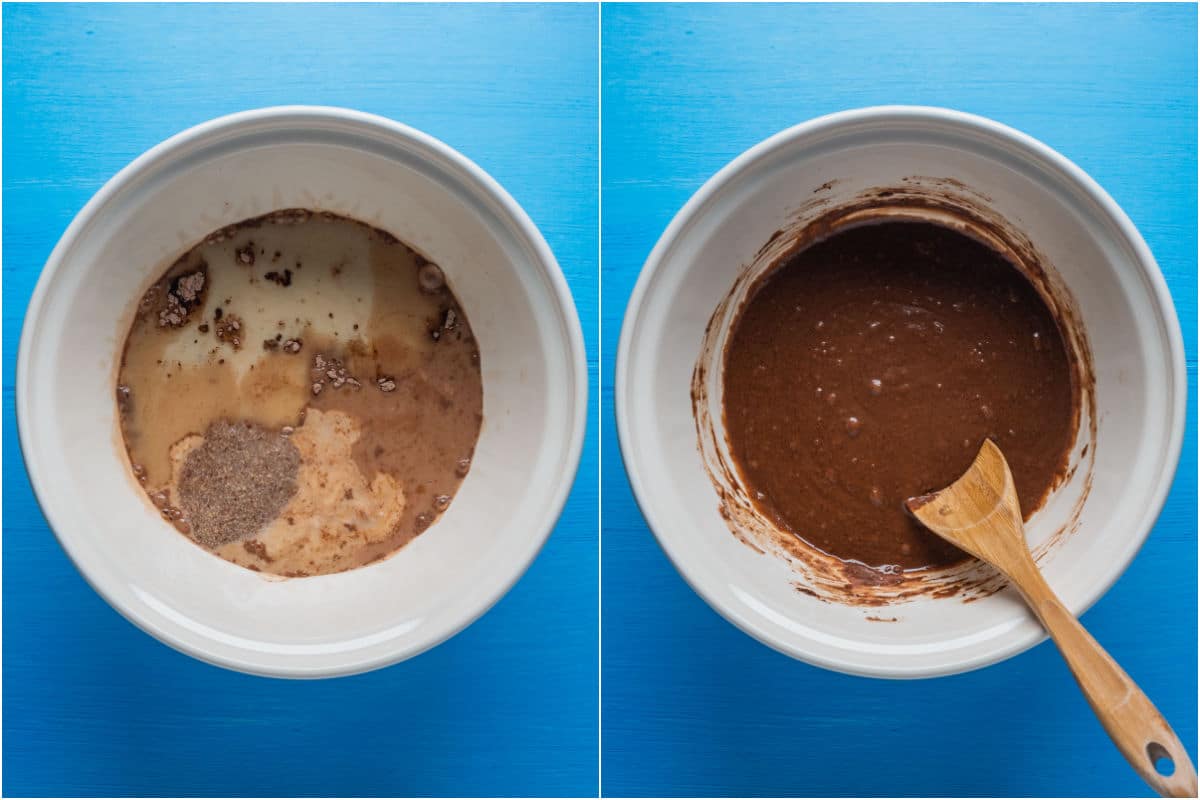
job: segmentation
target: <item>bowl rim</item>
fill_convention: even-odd
[[[1113,585],[1133,561],[1159,517],[1177,472],[1186,422],[1187,387],[1185,354],[1178,315],[1166,281],[1148,246],[1128,215],[1094,179],[1061,153],[1026,133],[982,116],[943,107],[911,105],[880,105],[844,110],[816,117],[778,132],[745,150],[710,177],[673,217],[645,261],[625,309],[614,371],[614,410],[620,451],[635,501],[659,545],[685,582],[719,615],[761,643],[795,659],[836,672],[874,678],[911,679],[953,675],[995,664],[1028,650],[1048,637],[1040,627],[1013,638],[1008,644],[985,653],[942,666],[918,667],[881,661],[872,668],[815,655],[775,637],[713,593],[696,573],[689,572],[686,549],[658,532],[670,524],[654,512],[650,492],[635,455],[642,445],[633,440],[629,413],[630,369],[634,337],[652,281],[663,261],[689,227],[693,218],[719,193],[765,159],[803,139],[823,135],[858,124],[889,122],[940,125],[965,133],[987,134],[1054,168],[1095,204],[1132,250],[1135,263],[1160,314],[1169,357],[1169,370],[1176,380],[1163,465],[1152,494],[1117,568],[1090,589],[1082,602],[1069,610],[1077,617],[1089,610]]]
[[[244,673],[280,678],[324,678],[362,673],[394,664],[425,652],[461,632],[491,609],[521,578],[538,555],[558,521],[575,481],[583,449],[588,405],[588,371],[582,328],[568,282],[547,242],[526,212],[492,176],[457,150],[429,134],[383,116],[341,107],[309,105],[284,105],[245,110],[207,120],[175,134],[148,149],[107,180],[72,219],[46,260],[27,306],[21,330],[15,377],[15,417],[20,449],[31,488],[48,526],[76,569],[92,589],[129,622],[171,648],[204,662]],[[174,630],[159,623],[134,604],[124,602],[96,581],[68,538],[58,533],[63,521],[57,512],[53,476],[47,474],[33,448],[29,386],[32,343],[49,295],[49,287],[74,243],[113,198],[150,171],[163,166],[186,149],[239,133],[264,123],[273,124],[276,131],[301,130],[324,123],[347,125],[362,134],[386,137],[403,144],[441,172],[457,169],[459,182],[472,193],[490,202],[498,211],[498,219],[529,247],[534,257],[534,269],[540,271],[551,289],[569,348],[568,378],[577,401],[566,416],[571,435],[563,444],[565,469],[543,504],[544,512],[529,538],[529,547],[513,565],[512,573],[466,608],[469,612],[437,627],[414,644],[405,644],[397,637],[384,652],[366,657],[366,649],[338,652],[335,663],[319,667],[305,666],[300,656],[259,653],[254,660],[204,650],[174,635]]]

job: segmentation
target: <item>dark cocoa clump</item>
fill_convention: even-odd
[[[441,340],[442,336],[458,328],[457,313],[451,308],[444,311],[441,321],[431,328],[430,333],[431,337],[435,342]]]
[[[187,323],[192,310],[202,304],[206,280],[206,272],[203,264],[199,269],[175,277],[171,282],[170,287],[164,296],[162,306],[158,311],[158,327],[180,327]]]
[[[282,340],[282,334],[277,333],[274,338],[264,340],[263,344],[264,350],[273,351],[281,351],[285,353],[292,354],[299,353],[302,348],[303,344],[302,340],[293,338]]]
[[[243,323],[239,316],[231,314],[226,314],[217,318],[215,329],[215,335],[220,341],[229,343],[235,350],[240,349],[244,335]]]
[[[117,386],[117,398],[118,410],[123,414],[127,414],[131,411],[132,405],[132,395],[131,388],[127,385],[122,384]]]
[[[281,272],[273,270],[265,273],[264,278],[277,284],[282,287],[287,287],[291,285],[293,273],[290,269],[285,269]]]
[[[342,362],[338,359],[320,354],[315,354],[313,359],[311,372],[312,384],[311,391],[314,396],[319,395],[323,388],[328,385],[335,389],[350,387],[354,389],[361,389],[362,385],[360,381],[351,374]]]
[[[275,561],[269,555],[265,545],[261,542],[253,539],[243,541],[243,548],[251,554],[269,563]]]
[[[251,536],[278,516],[296,491],[300,456],[296,447],[288,438],[249,423],[219,420],[209,426],[203,443],[188,454],[181,471],[178,489],[180,505],[191,527],[191,536],[202,545],[213,548]]]

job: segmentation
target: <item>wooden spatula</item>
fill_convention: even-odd
[[[1197,774],[1184,746],[1149,699],[1060,602],[1039,571],[1028,549],[1024,536],[1022,516],[1010,469],[998,446],[987,439],[972,465],[962,477],[941,491],[909,499],[906,507],[921,523],[952,544],[997,568],[1014,584],[1055,642],[1088,701],[1115,744],[1140,776],[1161,796],[1197,797]]]

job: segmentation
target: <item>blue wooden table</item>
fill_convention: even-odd
[[[1076,161],[1113,195],[1143,233],[1168,280],[1185,334],[1190,394],[1189,427],[1173,492],[1147,544],[1124,576],[1084,621],[1157,703],[1194,755],[1197,736],[1197,548],[1196,397],[1197,251],[1196,8],[1192,6],[1114,6],[800,5],[605,5],[602,9],[602,240],[603,788],[606,795],[1144,795],[1148,791],[1107,740],[1051,644],[980,672],[934,680],[894,683],[833,674],[795,662],[756,643],[717,616],[680,579],[654,541],[631,497],[620,461],[612,414],[611,380],[623,308],[645,258],[671,217],[707,178],[747,147],[797,122],[838,109],[892,103],[943,105],[989,116],[1036,136]]]
[[[105,180],[147,148],[190,125],[240,109],[290,103],[342,105],[389,116],[443,139],[488,170],[523,205],[552,246],[572,286],[590,353],[597,352],[597,7],[567,6],[7,6],[3,9],[4,214],[3,225],[3,791],[5,795],[151,794],[184,795],[595,795],[597,783],[597,492],[595,414],[571,500],[544,551],[512,592],[469,630],[412,661],[363,676],[319,682],[289,682],[243,676],[201,664],[158,643],[123,620],[84,584],[49,532],[27,485],[13,419],[13,366],[25,307],[42,265],[68,222]]]

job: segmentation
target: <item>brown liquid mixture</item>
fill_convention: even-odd
[[[935,224],[911,221],[878,223],[843,230],[792,255],[753,288],[736,321],[725,354],[723,406],[727,436],[735,462],[758,508],[778,525],[832,556],[874,567],[909,569],[946,566],[967,556],[912,520],[901,505],[906,498],[948,485],[967,469],[986,436],[999,444],[1011,466],[1024,515],[1029,518],[1064,474],[1078,423],[1078,392],[1067,352],[1053,314],[1028,280],[1003,256],[970,237]]]
[[[436,266],[387,233],[341,216],[292,208],[218,230],[183,255],[143,297],[125,344],[117,391],[121,429],[135,474],[164,516],[201,546],[251,569],[293,577],[349,570],[389,555],[424,530],[446,510],[468,470],[482,422],[482,383],[478,350],[465,314]]]

